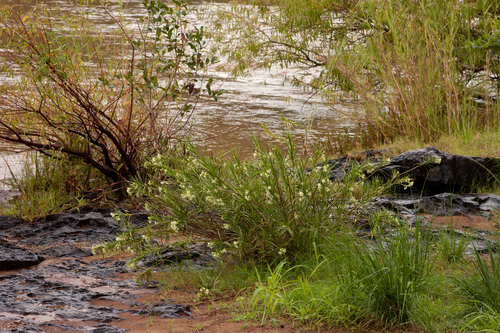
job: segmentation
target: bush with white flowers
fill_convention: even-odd
[[[148,239],[165,239],[176,233],[189,234],[210,242],[215,257],[220,258],[229,254],[248,259],[263,260],[271,263],[286,259],[292,261],[304,254],[310,253],[325,240],[332,237],[348,223],[352,223],[365,206],[395,183],[409,185],[411,180],[395,176],[387,184],[377,181],[365,182],[366,175],[373,171],[373,165],[368,163],[355,165],[342,181],[330,182],[329,175],[330,167],[326,164],[306,172],[307,168],[324,161],[321,151],[309,156],[300,156],[289,137],[287,148],[283,149],[276,147],[266,149],[256,140],[254,159],[242,161],[235,153],[231,158],[200,155],[192,145],[189,149],[189,157],[175,159],[172,155],[155,157],[145,165],[149,175],[148,181],[136,180],[129,186],[129,193],[144,204],[151,215]]]

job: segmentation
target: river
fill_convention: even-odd
[[[256,136],[270,143],[277,143],[276,139],[264,132],[263,126],[278,136],[284,136],[289,130],[298,142],[316,140],[325,140],[330,136],[349,131],[352,126],[349,121],[323,103],[320,99],[309,92],[283,83],[285,77],[293,74],[295,69],[281,69],[275,68],[269,71],[263,70],[254,70],[249,77],[231,78],[227,73],[214,72],[207,73],[216,79],[215,86],[219,86],[227,92],[220,97],[218,102],[208,103],[198,108],[193,118],[195,123],[193,135],[201,149],[220,152],[239,147],[240,155],[245,157],[252,153],[252,136]],[[9,177],[9,169],[5,163],[10,163],[12,170],[19,171],[23,157],[6,152],[0,145],[0,179]],[[123,2],[122,15],[133,21],[144,15],[145,11],[141,1],[133,0]],[[98,6],[86,7],[98,23],[111,31],[114,27],[108,16]],[[76,8],[70,0],[46,1],[49,6],[58,6],[64,10],[72,11]],[[282,121],[282,117],[300,125],[290,130]],[[198,26],[204,25],[196,15],[189,18]],[[15,1],[0,0],[0,5],[11,4]],[[227,4],[219,3],[210,6],[224,6]],[[209,136],[210,140],[203,140]],[[348,108],[343,110],[349,112]]]

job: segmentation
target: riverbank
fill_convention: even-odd
[[[20,245],[45,257],[41,264],[19,271],[3,272],[0,282],[11,288],[22,288],[14,306],[2,306],[0,322],[8,333],[21,328],[53,332],[69,331],[88,332],[97,329],[134,332],[166,329],[175,332],[205,331],[292,332],[377,332],[381,330],[392,332],[451,331],[497,328],[496,312],[488,312],[490,321],[484,320],[482,310],[476,312],[477,299],[471,296],[466,283],[472,283],[476,291],[488,297],[497,291],[482,288],[485,277],[497,281],[496,272],[480,276],[481,265],[497,259],[490,257],[498,247],[498,207],[500,198],[493,195],[434,194],[430,196],[396,197],[373,197],[384,184],[379,183],[371,189],[365,182],[376,169],[395,168],[403,160],[396,155],[382,164],[384,157],[360,162],[354,158],[344,170],[342,182],[332,181],[333,174],[338,174],[338,161],[319,173],[303,173],[310,160],[294,164],[278,150],[264,151],[257,149],[254,161],[240,162],[241,178],[232,183],[231,174],[212,173],[232,170],[231,160],[220,160],[199,156],[188,159],[181,165],[166,165],[159,156],[148,167],[161,168],[162,178],[152,172],[148,185],[150,196],[145,197],[149,212],[138,214],[123,209],[117,212],[113,209],[88,211],[82,208],[70,214],[55,215],[26,224],[9,220],[0,235],[4,241]],[[294,220],[301,219],[294,232],[307,228],[330,228],[341,221],[326,240],[318,239],[303,250],[294,247],[294,239],[279,237],[280,224],[259,233],[248,232],[254,241],[233,237],[240,226],[248,227],[243,215],[231,217],[239,212],[251,213],[252,206],[243,205],[247,201],[259,206],[260,221],[254,227],[263,228],[281,218],[274,213],[291,209]],[[154,200],[156,189],[167,188],[170,173],[182,192],[176,197],[198,205],[210,205],[206,226],[183,227],[174,216],[158,214],[176,206],[161,209]],[[105,314],[107,319],[91,321],[71,316],[72,306],[48,299],[29,314],[23,301],[34,299],[41,285],[56,289],[49,294],[61,292],[90,293],[85,308]],[[266,206],[273,194],[287,180],[276,173],[285,165],[284,175],[305,176],[302,191],[296,191],[290,204]],[[327,224],[313,225],[312,219],[322,197],[313,198],[309,191],[319,185],[337,191],[324,193],[324,199],[336,202],[334,207],[343,207],[338,216],[328,212]],[[99,257],[89,257],[91,247],[98,251],[107,247],[95,247],[99,233],[114,236],[107,239],[111,248],[129,253],[106,261]],[[457,158],[430,148],[426,166],[428,172]],[[160,318],[171,304],[189,306],[190,314],[181,319]],[[143,264],[151,246],[160,250],[154,258],[160,266],[145,274]],[[116,290],[115,281],[139,275],[149,281],[141,288],[129,280]],[[267,254],[265,247],[259,247],[259,236],[277,246],[274,254]],[[151,311],[142,316],[134,313],[144,299]],[[265,179],[275,179],[277,185],[270,189],[258,184]],[[44,279],[55,274],[61,279],[57,288]],[[267,255],[265,261],[245,252],[245,248]],[[100,276],[90,272],[117,270],[115,276]],[[230,191],[241,193],[241,197],[230,198],[223,196]],[[130,193],[133,197],[140,183],[132,183]],[[413,181],[405,180],[399,186],[414,187]],[[233,184],[224,192],[215,192],[225,184]],[[128,299],[128,294],[139,295],[142,299]],[[214,224],[218,225],[219,236],[213,232]],[[211,169],[221,163],[227,168]],[[301,173],[295,173],[293,166],[301,168]],[[183,178],[189,182],[190,188],[183,185]],[[126,227],[121,231],[116,220]],[[305,212],[313,204],[314,210]],[[131,260],[139,254],[140,260]],[[110,313],[116,314],[110,322]],[[161,191],[155,195],[168,195]],[[136,220],[126,221],[127,216]]]
[[[89,210],[56,216],[23,227],[22,222],[9,220],[9,227],[4,223],[0,234],[0,238],[15,241],[20,232],[28,237],[16,240],[18,244],[39,244],[31,250],[42,252],[46,259],[39,264],[25,269],[0,272],[0,284],[4,293],[0,307],[0,331],[7,332],[29,331],[34,332],[138,332],[213,332],[336,332],[378,332],[382,329],[387,332],[420,332],[422,328],[414,324],[389,328],[384,323],[360,318],[347,324],[323,327],[326,313],[321,312],[321,321],[317,323],[302,320],[292,309],[278,305],[301,286],[296,284],[304,273],[310,277],[302,282],[302,287],[316,286],[308,292],[316,293],[319,286],[337,282],[315,263],[302,263],[318,270],[314,276],[307,274],[307,268],[295,272],[292,266],[288,272],[268,271],[265,267],[228,258],[219,264],[212,258],[202,264],[192,265],[191,260],[199,260],[195,251],[190,251],[193,259],[185,257],[182,264],[166,262],[154,271],[149,282],[138,284],[132,278],[137,275],[125,265],[131,254],[105,258],[90,255],[89,249],[95,241],[86,241],[90,232],[99,234],[101,226],[109,230],[112,210]],[[450,254],[458,255],[450,264],[441,256],[447,252],[438,249],[439,240],[433,258],[439,262],[433,270],[433,283],[428,291],[436,301],[449,300],[444,309],[431,308],[440,318],[431,324],[459,329],[463,322],[456,316],[460,309],[454,290],[445,290],[452,286],[453,278],[470,273],[470,254],[463,256],[451,248]],[[474,216],[466,218],[474,222],[475,229],[465,229],[472,239],[487,230],[489,237],[499,234],[495,229],[481,230],[493,220]],[[435,224],[436,230],[436,237],[453,236],[453,220],[464,222],[464,216],[441,218],[426,216],[431,221],[445,220],[446,228],[442,229]],[[274,287],[265,293],[272,297],[283,296],[274,300],[276,307],[272,310],[259,303],[252,305],[252,298],[259,294],[259,288],[272,286],[274,282]],[[330,271],[332,257],[323,251],[322,258],[325,270]],[[305,309],[315,310],[310,300],[321,301],[320,295],[306,297]],[[335,320],[345,319],[340,312]],[[67,229],[70,224],[77,226],[74,230]],[[62,225],[52,232],[54,225]],[[80,300],[75,310],[75,299]],[[461,243],[458,237],[451,240]],[[322,296],[335,297],[328,293]],[[343,248],[344,254],[350,248]]]

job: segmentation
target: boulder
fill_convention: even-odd
[[[433,147],[429,147],[422,149],[409,151],[391,158],[389,162],[384,162],[372,150],[363,153],[374,166],[375,170],[371,175],[384,178],[388,178],[395,172],[407,174],[412,178],[415,187],[420,189],[424,188],[434,193],[466,191],[473,186],[488,185],[500,171],[500,158],[465,156],[467,155],[455,155],[444,152]],[[356,159],[350,156],[346,156],[330,160],[326,162],[330,168],[329,175],[330,180],[341,180],[351,169]],[[322,166],[326,163],[320,163],[318,167]]]
[[[500,158],[487,158],[462,155],[455,155],[444,152],[432,147],[405,152],[390,159],[390,163],[386,165],[381,165],[373,174],[386,177],[396,171],[400,173],[408,173],[413,180],[416,187],[429,189],[434,192],[457,191],[461,191],[469,189],[473,186],[482,185],[486,185],[494,179],[493,175],[499,174],[500,168]]]

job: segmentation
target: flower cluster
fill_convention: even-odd
[[[202,287],[199,290],[198,294],[198,298],[202,299],[203,298],[209,297],[211,292],[210,291],[208,288]]]
[[[225,249],[223,249],[217,252],[214,252],[212,255],[214,258],[219,259],[222,255],[227,253],[227,250]]]
[[[402,183],[404,190],[406,190],[408,188],[413,186],[414,184],[415,183],[411,180],[408,180],[404,183]]]
[[[175,233],[177,233],[179,230],[178,222],[176,221],[171,221],[170,224],[170,229]]]

